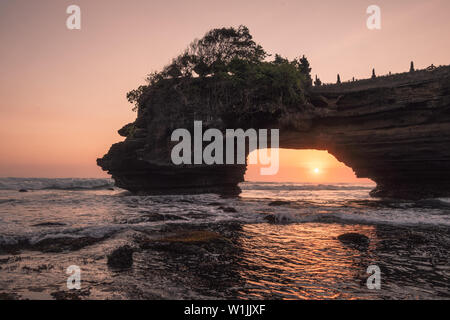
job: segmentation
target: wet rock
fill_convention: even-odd
[[[54,252],[71,251],[78,250],[86,246],[91,245],[98,242],[102,240],[102,238],[86,237],[75,238],[71,237],[63,237],[59,238],[52,238],[44,239],[23,249],[28,249],[40,251],[45,252]]]
[[[167,214],[151,213],[147,213],[142,216],[145,217],[145,221],[149,222],[166,221],[178,220],[182,219],[180,220],[184,219],[180,217],[179,216]]]
[[[206,231],[194,231],[183,233],[177,235],[166,237],[161,239],[161,241],[170,242],[181,242],[185,243],[200,242],[205,242],[213,240],[221,239],[222,237],[221,235],[215,232],[204,230]]]
[[[0,300],[16,300],[20,299],[20,296],[14,293],[12,293],[0,292]]]
[[[133,263],[133,252],[134,250],[129,245],[125,245],[114,250],[107,258],[107,265],[112,268],[117,269],[127,269],[131,267]]]
[[[212,215],[207,213],[193,212],[192,211],[185,215],[185,217],[189,218],[198,219],[205,219],[212,216]]]
[[[218,208],[222,210],[222,211],[231,213],[235,213],[238,211],[235,208],[231,207],[225,207],[222,206]]]
[[[192,254],[193,255],[199,254],[199,250],[205,245],[212,244],[217,245],[221,243],[228,243],[228,240],[220,234],[216,232],[205,230],[194,230],[196,231],[179,232],[179,233],[157,239],[148,239],[141,241],[140,246],[143,249],[150,249],[175,254],[188,255]]]
[[[18,262],[22,260],[22,258],[18,256],[10,256],[12,257],[8,257],[6,258],[0,259],[0,264],[4,264],[9,263]]]
[[[20,253],[21,251],[26,250],[46,252],[55,252],[71,251],[78,250],[86,246],[102,241],[105,238],[83,237],[64,237],[54,238],[50,237],[41,240],[35,243],[30,243],[29,239],[19,239],[16,243],[10,244],[4,244],[0,245],[0,253],[5,253],[15,255]]]
[[[36,267],[30,266],[23,266],[22,269],[23,271],[28,272],[37,272],[39,273],[43,271],[48,271],[53,269],[54,267],[53,265],[47,264],[41,264],[43,265],[34,266]]]
[[[279,206],[288,205],[291,203],[288,201],[273,201],[268,204],[270,206]]]
[[[59,226],[63,226],[67,225],[65,223],[53,222],[43,222],[45,223],[40,223],[32,225],[34,227],[44,227]]]
[[[400,238],[400,239],[405,241],[411,245],[420,245],[428,243],[428,239],[423,235],[419,233],[415,232],[409,232],[409,233]]]
[[[88,297],[90,294],[90,288],[83,290],[60,291],[55,292],[51,293],[51,296],[56,300],[82,300],[82,297]]]
[[[340,234],[337,238],[344,244],[358,249],[367,249],[368,246],[370,242],[370,240],[367,236],[357,233],[346,233],[341,235]]]
[[[277,221],[277,219],[275,215],[271,214],[267,214],[264,216],[264,220],[265,220],[269,223],[275,224]]]

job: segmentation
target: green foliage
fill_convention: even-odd
[[[124,137],[133,137],[133,136],[136,131],[136,127],[135,123],[128,123],[128,124],[124,126],[119,130],[118,131],[119,135],[120,135]]]
[[[208,113],[214,109],[218,112],[239,112],[243,113],[261,109],[280,108],[280,106],[298,106],[305,103],[305,89],[312,85],[311,70],[308,60],[305,56],[291,61],[276,54],[273,61],[265,61],[267,54],[261,46],[254,42],[247,27],[241,26],[237,28],[221,28],[211,30],[202,38],[193,42],[187,49],[160,72],[154,72],[147,77],[148,84],[131,91],[126,95],[129,101],[136,104],[135,109],[149,108],[152,95],[157,89],[159,95],[164,97],[164,104],[168,105],[167,100],[180,99],[173,103],[188,105],[196,105],[196,115],[202,106]]]
[[[140,104],[140,102],[142,99],[148,86],[139,86],[138,89],[133,90],[127,93],[127,99],[130,103],[134,103],[135,105],[135,107],[133,107],[133,111],[136,111]]]

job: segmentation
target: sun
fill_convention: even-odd
[[[318,168],[314,168],[313,171],[315,174],[319,174],[320,173],[320,169]]]

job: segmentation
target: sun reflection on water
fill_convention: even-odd
[[[277,226],[265,224],[249,225],[243,226],[243,232],[246,236],[241,238],[240,242],[243,250],[241,275],[246,281],[248,286],[240,298],[256,298],[311,299],[351,299],[356,297],[355,293],[359,291],[358,297],[371,294],[362,282],[366,276],[365,271],[371,260],[371,247],[365,252],[347,247],[337,240],[337,236],[347,232],[356,232],[376,239],[374,226],[357,225],[349,226],[333,224],[313,224],[297,224]]]

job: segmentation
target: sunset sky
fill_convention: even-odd
[[[142,84],[147,74],[164,66],[193,40],[213,27],[247,25],[258,43],[270,53],[278,53],[289,58],[305,54],[311,63],[313,77],[316,73],[324,82],[335,82],[337,72],[343,81],[370,76],[373,67],[380,74],[408,71],[411,59],[417,68],[450,64],[450,18],[450,2],[446,0],[393,0],[294,1],[238,0],[219,1],[211,0],[137,0],[121,1],[85,0],[57,1],[1,0],[0,5],[0,176],[33,177],[107,177],[96,164],[95,160],[107,152],[111,144],[122,140],[116,130],[137,117],[126,99],[126,92]],[[287,150],[281,153],[279,175],[269,180],[319,182],[354,182],[355,178],[351,169],[347,168],[325,152]],[[66,25],[66,8],[73,3],[81,7],[82,21],[81,30],[67,30]],[[381,30],[369,30],[366,26],[366,8],[373,3],[381,7]],[[268,179],[259,177],[256,168],[250,167],[247,176],[249,180]]]

